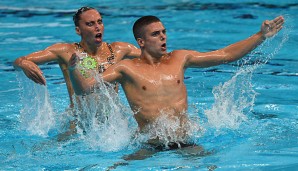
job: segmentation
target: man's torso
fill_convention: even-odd
[[[168,113],[171,115],[175,115],[179,117],[179,115],[184,115],[187,108],[187,95],[186,88],[184,82],[184,65],[181,60],[177,60],[171,57],[169,57],[156,65],[150,65],[143,62],[139,59],[135,59],[129,62],[127,68],[130,68],[125,70],[123,81],[120,82],[126,94],[128,100],[131,107],[135,113],[135,117],[141,128],[150,123],[156,121],[154,120],[164,113]]]

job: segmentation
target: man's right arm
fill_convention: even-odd
[[[21,57],[16,59],[13,64],[15,69],[18,70],[22,69],[26,76],[30,79],[36,83],[43,85],[47,84],[46,83],[46,81],[41,70],[37,65],[43,64],[52,61],[57,61],[58,59],[58,55],[55,53],[54,53],[57,48],[61,48],[62,45],[60,44],[56,44],[49,47],[44,50],[32,53],[26,56]]]
[[[68,68],[70,76],[71,81],[73,85],[74,90],[76,94],[76,95],[89,94],[91,89],[92,90],[95,86],[96,88],[97,79],[93,77],[89,77],[85,78],[82,74],[80,70],[82,70],[78,67],[79,61],[79,57],[75,54],[73,54],[68,63]],[[109,67],[100,75],[101,77],[104,81],[112,83],[118,81],[122,78],[122,70],[123,66],[127,60],[123,60]]]
[[[123,65],[125,69],[127,61],[131,60],[129,59],[126,60],[123,60],[111,66],[104,72],[103,71],[102,77],[104,81],[112,83],[117,82],[118,82],[122,79],[123,75]]]

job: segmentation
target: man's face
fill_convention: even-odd
[[[148,25],[144,28],[144,35],[141,42],[141,43],[138,44],[142,47],[154,57],[160,57],[167,53],[166,42],[166,38],[167,38],[166,34],[166,30],[161,22],[155,22]]]
[[[82,40],[92,43],[101,44],[103,40],[104,26],[103,24],[101,15],[95,10],[88,10],[81,14],[78,27],[76,27],[76,31],[82,38]]]

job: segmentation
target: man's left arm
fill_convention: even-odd
[[[284,17],[280,16],[270,21],[267,20],[262,23],[261,30],[257,33],[246,39],[230,45],[222,49],[210,52],[202,53],[194,51],[190,51],[187,59],[186,66],[193,67],[208,67],[218,65],[235,61],[241,58],[253,50],[259,45],[267,38],[271,37],[281,30],[284,22]]]

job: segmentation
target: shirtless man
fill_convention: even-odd
[[[73,105],[72,96],[74,93],[74,88],[78,89],[77,85],[71,85],[68,69],[68,62],[73,54],[83,54],[87,56],[86,67],[99,70],[97,72],[102,72],[112,65],[118,62],[127,56],[132,57],[140,57],[140,50],[132,44],[121,42],[116,42],[109,44],[103,41],[104,29],[104,25],[100,13],[95,9],[91,7],[82,7],[74,14],[73,19],[75,26],[75,30],[78,35],[82,37],[80,43],[58,43],[50,46],[43,50],[19,58],[15,60],[14,65],[15,69],[22,69],[26,76],[37,84],[45,85],[46,81],[41,70],[37,65],[43,64],[48,62],[55,61],[58,63],[62,71],[68,90],[71,105]]]
[[[272,36],[282,29],[284,18],[280,16],[270,21],[266,20],[262,24],[260,31],[248,38],[218,50],[203,53],[190,50],[175,50],[169,53],[167,52],[166,35],[166,30],[161,21],[156,16],[144,16],[137,20],[133,27],[134,36],[141,49],[141,57],[130,60],[123,60],[109,68],[103,74],[103,79],[108,82],[119,82],[123,88],[131,108],[135,112],[134,116],[138,124],[140,132],[150,132],[150,125],[154,124],[157,119],[164,115],[170,120],[176,118],[180,120],[181,129],[176,131],[182,139],[187,137],[187,127],[183,127],[188,120],[186,114],[188,105],[187,102],[187,93],[184,81],[184,73],[187,68],[192,67],[202,68],[232,62],[241,58],[250,52],[263,42],[267,38]],[[81,86],[85,93],[90,93],[91,85],[96,83],[95,79],[90,79],[88,83],[80,81],[81,74],[75,69],[74,69],[70,72],[75,76],[73,81],[77,84],[82,83]],[[158,141],[163,137],[158,137],[149,143],[156,144],[164,142]],[[75,68],[77,60],[73,60],[69,63]]]

